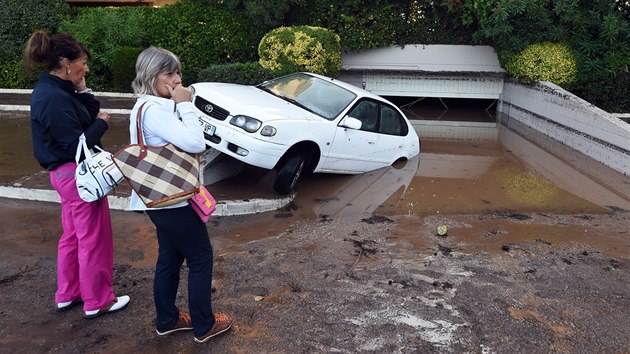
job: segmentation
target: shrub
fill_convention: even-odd
[[[221,82],[234,83],[246,85],[255,85],[270,79],[274,76],[271,71],[260,66],[259,62],[251,62],[247,63],[219,64],[210,66],[199,73],[198,77],[198,81],[213,82]]]
[[[23,69],[21,59],[15,59],[11,60],[6,60],[0,61],[0,87],[5,88],[17,88],[32,87],[32,81],[31,75],[27,75]]]
[[[121,47],[148,47],[145,25],[145,19],[152,10],[151,8],[141,7],[122,7],[118,8],[106,7],[79,8],[76,17],[65,20],[60,23],[59,30],[70,33],[87,47],[92,57],[88,63],[90,71],[87,84],[95,90],[109,90],[114,89],[112,66],[114,53]]]
[[[142,52],[143,48],[133,47],[122,47],[113,52],[112,58],[111,70],[113,78],[113,89],[123,92],[131,92],[131,82],[135,77],[135,63],[139,54]]]
[[[58,23],[63,16],[69,14],[70,9],[65,0],[3,0],[0,9],[0,60],[15,59],[21,56],[25,44],[32,33],[36,30],[45,30],[50,34],[56,31]]]
[[[184,81],[189,84],[197,80],[198,72],[210,65],[234,62],[246,62],[256,60],[256,45],[262,36],[261,31],[255,27],[255,23],[248,21],[235,11],[229,10],[216,5],[208,4],[203,4],[198,1],[181,0],[173,4],[154,9],[147,24],[147,31],[150,35],[151,44],[171,51],[179,57],[181,61]]]
[[[299,71],[306,71],[329,76],[336,76],[341,68],[341,49],[339,36],[333,32],[320,27],[306,26],[297,26],[293,27],[282,27],[272,30],[263,37],[259,44],[258,51],[261,66],[273,71],[276,75],[281,75]]]
[[[550,81],[558,85],[568,88],[575,80],[577,73],[577,65],[570,48],[564,44],[547,42],[533,44],[516,54],[508,57],[504,65],[507,72],[517,80],[524,83],[530,83],[538,81]]]

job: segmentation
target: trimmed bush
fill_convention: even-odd
[[[533,44],[516,54],[508,57],[504,65],[507,72],[518,81],[524,83],[532,83],[538,81],[549,81],[565,88],[570,88],[577,75],[577,65],[571,50],[567,45],[558,43],[543,42]]]
[[[256,46],[263,34],[256,24],[246,20],[240,13],[226,9],[218,5],[200,1],[181,0],[173,4],[154,9],[147,23],[147,31],[152,45],[167,49],[179,56],[182,65],[183,79],[187,85],[198,80],[198,72],[212,64],[222,64],[234,62],[247,62],[256,60]]]
[[[23,69],[21,58],[17,59],[0,61],[0,87],[5,88],[18,88],[33,87],[34,79],[38,76],[34,73],[28,75]]]
[[[270,79],[274,76],[271,71],[260,66],[259,62],[250,62],[248,63],[220,64],[216,65],[212,65],[201,71],[198,76],[198,81],[203,82],[221,82],[234,83],[246,85],[255,85]]]
[[[67,19],[60,23],[59,30],[70,33],[87,46],[92,58],[88,62],[90,72],[87,77],[88,86],[95,90],[110,90],[115,89],[113,79],[112,67],[114,54],[120,47],[144,47],[148,46],[145,24],[147,18],[153,9],[145,7],[123,7],[117,8],[105,7],[78,8],[76,17]]]
[[[36,30],[43,30],[51,34],[55,32],[60,18],[70,13],[70,6],[63,0],[2,0],[0,8],[0,60],[14,59],[21,56],[26,42],[32,33]]]
[[[114,51],[112,58],[111,70],[113,78],[113,88],[122,92],[131,92],[131,83],[135,76],[135,64],[138,56],[143,50],[143,48],[131,47],[122,47]]]
[[[258,51],[261,66],[270,70],[278,75],[282,75],[300,71],[306,71],[333,77],[337,75],[341,67],[341,49],[339,36],[333,32],[324,28],[311,26],[297,26],[293,27],[282,27],[272,30],[263,37],[259,44]]]

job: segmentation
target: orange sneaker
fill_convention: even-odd
[[[227,331],[232,325],[234,321],[233,315],[219,312],[215,312],[214,315],[215,319],[215,323],[213,327],[204,335],[200,337],[194,337],[194,341],[198,343],[203,343],[207,341],[213,337],[217,335]]]
[[[169,334],[174,332],[192,330],[193,328],[191,323],[191,319],[189,314],[179,311],[179,317],[177,321],[174,326],[170,329],[165,331],[161,331],[157,329],[156,328],[156,333],[161,336]]]

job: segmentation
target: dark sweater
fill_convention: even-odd
[[[52,170],[66,163],[75,161],[75,155],[80,135],[85,132],[87,146],[91,149],[96,145],[102,146],[100,140],[108,128],[108,124],[104,120],[95,118],[100,108],[100,102],[90,93],[77,94],[71,82],[47,73],[41,73],[31,98],[31,124],[33,153],[40,165],[47,170]]]

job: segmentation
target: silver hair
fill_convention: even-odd
[[[171,52],[165,49],[151,46],[140,53],[137,59],[135,67],[136,72],[136,76],[132,82],[133,91],[136,96],[144,94],[149,95],[158,96],[154,86],[158,75],[164,73],[177,72],[181,72],[181,64],[179,58]]]

